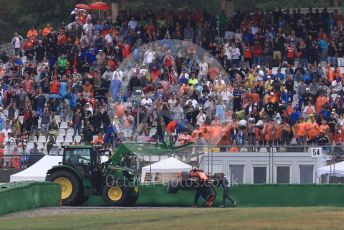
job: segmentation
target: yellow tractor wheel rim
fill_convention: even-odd
[[[59,184],[60,184],[61,188],[61,199],[67,199],[72,193],[73,189],[72,182],[67,178],[63,177],[58,177],[53,181]]]
[[[121,199],[123,194],[122,189],[120,187],[114,186],[112,187],[108,190],[108,197],[113,201],[117,201]]]

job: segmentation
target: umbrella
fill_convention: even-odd
[[[91,10],[90,9],[92,8],[88,5],[84,4],[76,4],[75,7],[79,9]]]
[[[95,2],[91,4],[90,7],[93,10],[104,10],[102,11],[110,10],[111,8],[111,7],[108,3],[102,2]]]

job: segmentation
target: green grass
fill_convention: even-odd
[[[85,212],[79,211],[75,213],[71,213],[59,215],[50,214],[38,217],[10,217],[0,219],[0,229],[98,229],[124,229],[128,230],[135,229],[156,229],[160,230],[177,229],[245,229],[334,229],[343,227],[342,221],[344,216],[344,208],[316,207],[308,207],[306,208],[215,208],[208,209],[204,208],[196,209],[185,208],[179,209],[174,208],[150,210],[98,210]]]

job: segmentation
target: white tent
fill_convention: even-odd
[[[10,176],[10,182],[25,181],[44,181],[46,176],[46,172],[53,167],[53,166],[58,165],[59,162],[62,162],[62,156],[44,156],[44,157],[30,167],[22,171],[17,173]]]
[[[319,177],[323,175],[332,175],[338,177],[344,177],[344,161],[337,163],[321,167],[317,169],[317,176]]]
[[[192,168],[192,166],[178,160],[172,157],[165,159],[142,168],[141,181],[142,182],[146,182],[150,181],[157,182],[165,182],[172,178],[176,177],[177,173],[179,173],[183,171],[190,171]]]

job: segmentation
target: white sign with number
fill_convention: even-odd
[[[313,158],[317,158],[321,157],[322,153],[322,148],[310,148],[311,156]]]

